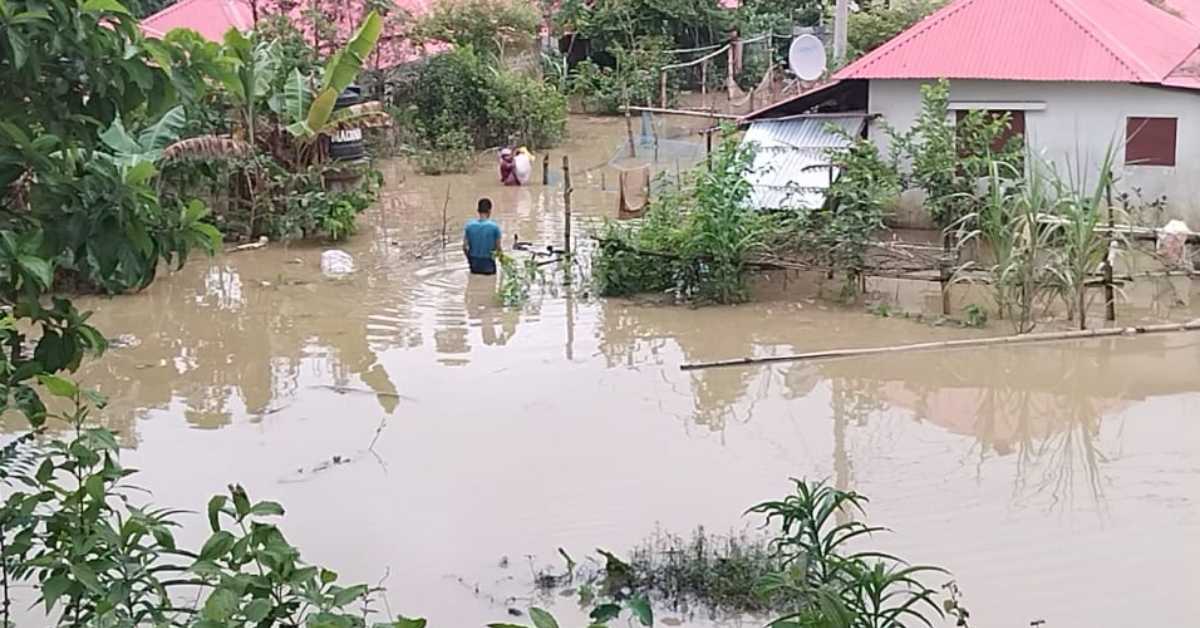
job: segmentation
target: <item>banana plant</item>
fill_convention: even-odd
[[[270,93],[272,83],[276,77],[281,60],[281,51],[276,42],[260,42],[252,32],[249,38],[236,29],[230,29],[224,36],[224,55],[217,78],[225,85],[239,109],[246,131],[246,142],[255,146],[255,123],[258,113],[258,103]]]
[[[163,158],[164,152],[170,145],[176,141],[187,123],[186,115],[182,106],[171,109],[161,116],[159,120],[136,135],[128,131],[119,117],[99,137],[106,151],[97,154],[116,165],[124,179],[131,184],[143,183],[157,174],[156,164]]]
[[[319,87],[315,90],[310,89],[310,80],[297,70],[286,80],[283,92],[272,99],[272,106],[275,111],[289,121],[287,131],[300,142],[302,151],[307,150],[321,135],[330,133],[348,125],[385,123],[386,115],[378,103],[368,103],[334,111],[338,96],[353,83],[361,71],[364,62],[376,45],[382,29],[382,20],[376,12],[371,11],[343,49],[331,57],[324,69]]]

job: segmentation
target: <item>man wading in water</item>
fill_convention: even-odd
[[[465,227],[463,241],[463,250],[467,258],[471,274],[494,275],[496,271],[496,263],[493,255],[501,252],[501,231],[498,225],[490,219],[491,215],[492,203],[489,198],[481,198],[478,203],[478,210],[479,218],[468,222]]]

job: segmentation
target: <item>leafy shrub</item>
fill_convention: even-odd
[[[890,40],[945,4],[947,0],[901,0],[897,2],[891,2],[886,6],[868,6],[859,11],[851,13],[848,23],[848,56],[851,60],[862,56]]]
[[[640,40],[631,48],[617,44],[610,50],[613,60],[612,65],[601,65],[591,60],[585,60],[577,64],[570,74],[569,81],[571,94],[581,98],[586,110],[602,113],[618,113],[626,104],[643,105],[657,105],[661,100],[661,88],[659,68],[671,62],[670,56],[665,52],[668,42],[661,38],[648,37]],[[668,81],[668,100],[673,101],[678,92],[677,81]]]
[[[449,123],[443,122],[437,126],[447,130],[422,144],[415,152],[414,161],[419,172],[429,175],[437,175],[453,173],[467,173],[473,168],[475,161],[475,152],[469,135],[462,129],[450,128]]]
[[[273,202],[270,214],[263,218],[265,234],[276,240],[311,238],[322,235],[331,240],[343,240],[357,231],[356,220],[358,215],[369,207],[376,199],[383,175],[374,169],[366,171],[359,186],[346,190],[332,190],[326,181],[330,170],[322,168],[313,168],[297,174],[277,167],[272,173],[270,182]]]
[[[432,41],[444,42],[457,47],[471,47],[478,53],[501,58],[505,50],[514,46],[527,45],[534,39],[541,24],[541,16],[531,3],[515,0],[439,0],[431,10],[417,22],[412,31],[412,36],[417,42]]]
[[[605,232],[602,244],[593,263],[593,278],[601,294],[614,295],[671,290],[681,299],[702,303],[734,303],[744,301],[749,295],[747,273],[750,257],[764,248],[773,217],[750,208],[750,185],[745,176],[751,164],[751,152],[727,137],[713,156],[711,170],[703,168],[691,175],[692,179],[683,190],[657,198],[648,210],[645,218],[631,226],[610,225]]]
[[[1003,140],[1011,125],[1008,115],[995,116],[983,111],[970,111],[957,121],[949,108],[950,83],[942,80],[921,87],[922,107],[912,127],[904,132],[890,131],[895,161],[904,156],[911,165],[910,172],[904,173],[905,183],[918,187],[926,193],[926,204],[936,224],[943,228],[956,224],[960,218],[970,212],[980,181],[990,177],[992,164],[998,161],[1012,166],[1000,170],[1001,174],[1015,179],[1021,176],[1024,147],[1023,138],[1016,136]]]
[[[410,108],[415,130],[417,148],[426,151],[461,148],[461,132],[469,134],[471,147],[479,149],[519,142],[534,148],[546,147],[562,140],[566,126],[566,101],[554,88],[530,77],[489,66],[468,46],[437,55],[425,64],[400,100]]]

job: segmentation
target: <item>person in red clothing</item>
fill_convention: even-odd
[[[499,175],[502,184],[508,186],[519,186],[520,184],[516,171],[513,152],[506,148],[501,150],[500,154]]]

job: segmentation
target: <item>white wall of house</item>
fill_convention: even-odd
[[[1021,108],[1025,111],[1026,139],[1029,146],[1062,172],[1078,172],[1080,158],[1087,166],[1088,175],[1094,182],[1098,166],[1110,144],[1114,148],[1119,190],[1130,191],[1139,187],[1147,200],[1166,195],[1168,208],[1164,218],[1182,218],[1194,229],[1200,229],[1200,92],[1170,89],[1132,84],[956,80],[950,82],[952,106],[968,103],[982,103],[989,109]],[[1176,166],[1125,165],[1124,142],[1127,117],[1174,117],[1178,119]],[[871,80],[869,87],[870,112],[881,116],[893,127],[903,130],[909,128],[921,109],[920,87],[924,81],[892,80]],[[886,152],[889,147],[888,137],[879,124],[874,124],[870,132],[873,140]]]

